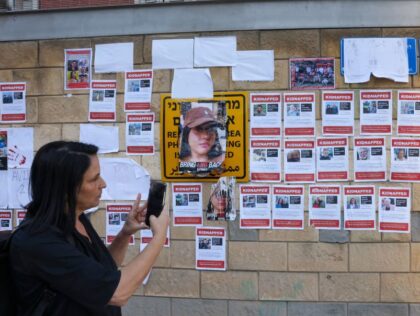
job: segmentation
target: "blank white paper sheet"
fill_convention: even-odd
[[[101,44],[95,45],[95,54],[94,65],[95,73],[109,73],[131,71],[133,70],[133,54],[134,46],[132,42],[128,43],[123,43]]]
[[[170,40],[152,40],[152,69],[170,69],[189,68],[193,68],[193,59],[194,39],[174,39]]]
[[[274,50],[257,50],[255,51],[237,51],[237,65],[232,68],[232,81],[274,81]]]
[[[174,72],[174,76],[172,84],[172,98],[178,99],[199,98],[213,98],[213,84],[211,76],[209,69],[176,69]]]
[[[196,37],[194,41],[194,67],[214,67],[235,66],[237,63],[237,49],[236,36],[227,36],[225,37]]]

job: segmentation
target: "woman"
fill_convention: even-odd
[[[357,202],[356,198],[352,197],[349,201],[347,205],[347,209],[359,209],[359,206]]]
[[[10,250],[10,262],[19,308],[18,315],[34,315],[40,301],[44,304],[46,296],[52,297],[46,308],[45,315],[59,316],[121,316],[120,306],[125,304],[147,275],[160,252],[166,238],[166,231],[169,220],[166,214],[157,217],[151,216],[150,221],[154,236],[148,247],[125,266],[118,270],[123,261],[131,235],[144,227],[145,206],[139,206],[140,196],[136,200],[124,226],[108,250],[83,213],[87,209],[98,206],[102,190],[107,186],[101,176],[96,146],[73,142],[57,141],[45,145],[37,152],[31,168],[30,181],[32,200],[27,207],[27,217],[13,237]]]
[[[181,137],[180,160],[187,162],[223,162],[225,155],[219,140],[218,129],[220,128],[220,124],[216,119],[210,109],[203,107],[197,107],[188,111],[185,117],[184,126]]]

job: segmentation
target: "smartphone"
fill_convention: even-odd
[[[147,208],[146,217],[145,221],[146,225],[150,226],[150,222],[149,220],[151,215],[158,217],[161,213],[164,207],[165,203],[166,188],[167,184],[159,181],[152,181],[150,187],[147,204]]]

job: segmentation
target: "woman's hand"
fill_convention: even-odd
[[[167,209],[164,209],[161,214],[157,217],[153,215],[150,216],[150,227],[153,233],[154,238],[155,237],[159,237],[164,236],[165,240],[166,238],[167,230],[169,223],[170,220]]]
[[[141,206],[140,205],[141,194],[138,194],[135,202],[134,203],[132,208],[127,217],[127,219],[122,229],[122,232],[127,235],[131,235],[142,229],[145,229],[149,227],[145,224],[145,219],[147,207],[147,205],[145,204]]]

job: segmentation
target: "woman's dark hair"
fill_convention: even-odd
[[[181,160],[186,158],[190,156],[191,154],[191,149],[189,144],[188,143],[189,134],[191,130],[192,129],[186,126],[182,128],[181,138],[180,153],[180,158]],[[208,152],[208,158],[211,159],[221,156],[223,153],[222,147],[220,143],[218,134],[216,134],[216,137],[215,142]]]
[[[76,219],[77,193],[82,183],[84,174],[91,164],[90,156],[98,153],[98,146],[78,142],[60,141],[56,141],[47,144],[40,148],[34,158],[30,173],[30,189],[32,200],[26,207],[28,212],[29,225],[31,226],[31,230],[41,230],[42,227],[51,226],[58,228],[68,236],[74,228]]]

